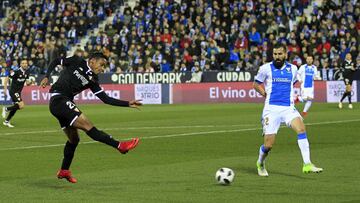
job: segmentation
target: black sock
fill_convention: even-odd
[[[119,144],[119,142],[115,140],[109,135],[102,131],[100,131],[95,127],[94,127],[87,132],[86,132],[88,136],[92,138],[93,140],[98,141],[111,146],[115,148],[117,148]]]
[[[61,169],[64,170],[68,170],[70,167],[72,160],[74,156],[75,151],[77,146],[77,144],[73,144],[68,141],[67,141],[65,146],[64,149],[64,157],[62,163]]]
[[[348,94],[348,92],[344,92],[342,97],[340,101],[341,103],[343,101]]]
[[[349,104],[353,104],[351,102],[351,95],[352,97],[351,92],[349,92],[348,95]]]
[[[18,110],[19,109],[19,105],[18,104],[14,104],[13,106],[6,107],[6,110],[9,111]]]
[[[15,114],[17,110],[13,110],[11,111],[10,111],[5,121],[10,121],[11,119]]]

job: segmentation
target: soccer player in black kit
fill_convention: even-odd
[[[342,69],[344,81],[346,88],[346,89],[338,105],[338,106],[341,110],[343,107],[342,102],[347,96],[348,98],[349,104],[348,108],[353,110],[353,106],[351,100],[351,94],[352,88],[353,76],[356,70],[355,67],[355,63],[353,62],[351,53],[347,53],[345,57],[345,61],[343,62]]]
[[[8,107],[3,107],[2,112],[2,118],[6,118],[2,125],[12,128],[14,127],[10,122],[10,121],[13,117],[17,111],[23,109],[25,105],[21,97],[21,92],[24,86],[25,81],[29,78],[28,62],[26,59],[22,59],[20,63],[20,67],[18,70],[11,72],[9,76],[12,80],[9,92],[11,98],[13,102],[13,105]],[[6,78],[6,83],[8,82],[8,78]]]
[[[84,114],[77,107],[73,100],[74,96],[86,89],[90,88],[93,93],[101,100],[105,103],[110,105],[137,108],[142,104],[139,100],[125,101],[112,98],[107,95],[99,85],[97,75],[103,71],[107,62],[107,57],[100,53],[94,53],[90,55],[88,61],[75,55],[67,58],[58,58],[51,62],[49,66],[45,78],[40,82],[42,87],[46,86],[51,73],[57,65],[62,65],[63,69],[57,81],[52,86],[50,90],[51,96],[49,107],[50,111],[58,120],[61,127],[67,136],[68,140],[65,145],[64,150],[64,156],[61,167],[57,174],[58,179],[66,178],[70,183],[76,183],[77,181],[72,175],[69,169],[77,146],[79,142],[78,128],[82,130],[90,137],[95,140],[116,148],[120,153],[124,154],[137,146],[139,139],[135,138],[129,141],[123,141],[119,142],[104,132],[97,129]]]

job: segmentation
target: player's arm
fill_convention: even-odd
[[[25,82],[26,86],[29,86],[35,84],[35,81],[29,78],[27,78]]]
[[[138,107],[142,105],[141,100],[134,100],[128,101],[116,99],[108,96],[103,90],[97,83],[94,83],[92,87],[90,88],[95,95],[103,102],[110,105],[117,106],[128,107],[140,109]]]
[[[296,74],[297,78],[297,80],[301,85],[302,81],[302,80],[304,72],[304,66],[300,66],[299,70],[297,72],[297,76]]]
[[[45,75],[45,76],[40,83],[40,86],[44,88],[45,88],[48,83],[49,79],[50,76],[53,71],[56,67],[56,66],[61,65],[62,61],[62,58],[57,58],[53,60],[50,64]]]
[[[62,58],[64,57],[57,58],[52,61],[49,66],[45,75],[45,76],[40,83],[40,86],[44,87],[42,88],[46,87],[47,84],[51,74],[55,68],[59,65],[62,65],[66,67],[66,65],[73,63],[78,57],[76,56],[71,56],[73,57]]]
[[[254,81],[253,86],[254,89],[260,94],[264,97],[266,97],[266,92],[263,87],[262,85],[263,84],[258,81]]]
[[[314,66],[314,79],[317,80],[321,80],[320,72],[318,70],[316,66]]]
[[[354,61],[351,69],[354,73],[356,70],[356,65]]]
[[[298,70],[297,66],[293,65],[290,67],[292,67],[293,75],[293,85],[294,85],[298,82],[300,81],[297,76],[299,71]],[[305,71],[304,69],[304,73],[305,75]]]
[[[264,82],[267,77],[266,71],[264,66],[261,66],[259,69],[259,70],[256,76],[255,77],[255,81],[253,83],[253,88],[260,94],[265,97],[266,97],[266,92],[262,84]]]
[[[130,101],[120,100],[110,97],[103,91],[95,95],[97,96],[97,97],[106,104],[107,104],[115,106],[129,107],[133,108],[137,108],[142,105],[141,100],[132,100]]]

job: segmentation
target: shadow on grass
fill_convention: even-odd
[[[277,175],[289,177],[298,179],[307,180],[305,179],[309,180],[313,178],[307,177],[303,177],[305,176],[291,174],[283,172],[276,171],[272,170],[273,171],[269,171],[269,177],[271,177],[273,175]],[[254,167],[242,166],[238,166],[240,167],[233,167],[233,169],[240,171],[249,175],[259,176],[257,174],[257,170],[254,165]]]
[[[64,189],[68,190],[69,188],[73,189],[76,184],[70,183],[65,180],[59,180],[55,178],[53,179],[43,179],[34,181],[30,181],[27,183],[29,186],[38,188],[43,189],[59,190]]]

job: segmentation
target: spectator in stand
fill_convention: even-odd
[[[258,46],[261,42],[261,36],[259,32],[257,32],[256,26],[252,26],[251,28],[251,32],[249,34],[249,43],[250,41],[249,45],[250,47],[254,46]]]
[[[61,57],[66,55],[67,48],[71,46],[69,43],[76,43],[79,36],[84,36],[86,33],[86,29],[96,25],[100,18],[105,16],[104,7],[109,15],[111,13],[112,5],[118,5],[117,0],[108,0],[103,2],[70,0],[65,2],[52,0],[36,1],[25,4],[17,0],[9,1],[13,7],[4,20],[4,25],[0,27],[0,36],[4,36],[4,38],[0,37],[0,45],[6,52],[0,52],[0,59],[7,57],[10,64],[14,60],[21,58],[27,58],[36,61],[44,59],[47,65],[52,58]],[[51,51],[49,52],[49,43],[52,43]],[[38,66],[39,68],[44,69],[45,67]],[[99,16],[94,15],[95,12]]]
[[[248,40],[244,34],[243,32],[239,32],[238,38],[236,39],[234,47],[235,47],[234,50],[235,52],[239,52],[240,54],[240,58],[243,58],[244,57],[244,53],[248,50]]]
[[[171,72],[171,67],[169,63],[168,63],[166,59],[163,59],[163,60],[160,66],[161,72],[166,73],[167,72]]]
[[[190,83],[200,83],[202,78],[202,72],[199,66],[200,65],[195,65],[193,70],[192,72],[191,79],[185,82]]]
[[[179,72],[186,72],[187,70],[186,64],[185,63],[181,63],[180,67]]]
[[[111,55],[129,61],[128,69],[134,70],[134,66],[140,65],[136,62],[140,56],[145,63],[148,57],[152,58],[157,50],[175,70],[175,64],[180,71],[180,61],[185,58],[189,72],[195,58],[199,59],[200,67],[204,68],[205,64],[201,59],[211,62],[210,58],[215,55],[216,70],[226,69],[233,70],[237,60],[229,60],[234,53],[239,54],[240,63],[244,65],[243,69],[253,70],[258,62],[257,54],[263,64],[265,55],[270,62],[272,54],[272,46],[277,42],[282,42],[288,47],[291,53],[289,59],[296,61],[304,60],[304,54],[308,52],[314,55],[315,62],[319,62],[324,50],[331,59],[329,63],[338,58],[343,59],[346,53],[350,52],[356,56],[359,51],[360,31],[359,15],[360,11],[360,1],[340,1],[336,6],[329,1],[324,1],[316,6],[300,1],[223,1],[219,0],[209,1],[202,0],[192,1],[161,1],[152,1],[140,0],[133,9],[128,6],[116,11],[114,19],[103,31],[100,27],[100,35],[89,32],[90,36],[85,55],[90,51],[101,50],[103,46],[110,47]],[[6,59],[9,66],[15,58],[27,57],[34,60],[42,51],[47,64],[49,60],[49,55],[43,52],[48,50],[46,39],[56,42],[54,46],[54,56],[65,55],[69,44],[77,41],[79,37],[84,36],[89,28],[94,28],[101,19],[113,12],[114,6],[119,5],[118,1],[114,0],[100,1],[64,1],[46,0],[33,2],[29,10],[22,2],[7,16],[4,24],[0,29],[0,59]],[[161,60],[159,59],[154,71],[160,71]],[[245,59],[245,52],[250,52],[251,60]],[[304,13],[305,8],[312,11],[310,15]],[[76,37],[74,35],[73,25],[75,29]],[[39,45],[41,40],[45,45]],[[202,58],[203,53],[207,54]]]

